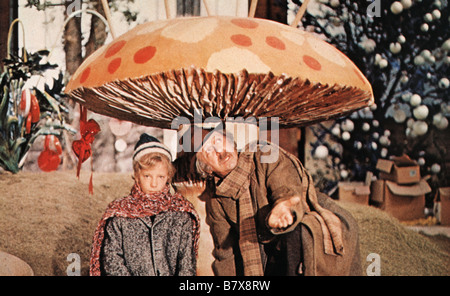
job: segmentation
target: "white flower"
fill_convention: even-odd
[[[441,168],[439,164],[435,163],[431,166],[431,172],[435,174],[438,174],[441,170]]]
[[[436,10],[433,10],[432,15],[434,20],[436,20],[440,19],[441,15],[441,13],[438,9],[434,9]]]
[[[425,49],[419,54],[422,56],[426,59],[429,59],[431,56],[431,52],[429,51],[431,50]]]
[[[429,25],[427,23],[423,23],[420,28],[422,32],[427,32],[429,28]]]
[[[434,6],[438,8],[438,9],[442,7],[442,5],[441,1],[437,0],[435,0],[434,5]]]
[[[433,116],[433,125],[440,130],[443,130],[447,128],[448,126],[448,120],[442,113],[438,113]]]
[[[379,140],[380,144],[384,146],[388,146],[389,144],[389,140],[387,136],[383,135],[384,136],[381,136]]]
[[[391,43],[389,49],[390,47],[390,51],[394,54],[398,54],[401,50],[401,44],[397,42],[393,43]]]
[[[395,121],[398,123],[400,123],[404,122],[406,118],[406,114],[403,110],[399,109],[394,112],[394,116],[393,116]]]
[[[379,67],[382,69],[388,66],[388,61],[385,59],[381,59],[379,62]]]
[[[401,13],[403,9],[403,4],[398,1],[396,1],[392,3],[390,7],[392,13],[395,14],[399,14]]]
[[[413,94],[410,99],[410,102],[411,106],[416,106],[420,105],[421,101],[422,101],[420,95],[416,94]]]
[[[438,84],[441,89],[447,89],[449,87],[450,83],[449,79],[444,77],[445,78],[442,78],[440,79]]]
[[[401,97],[404,102],[409,102],[411,97],[411,93],[407,92],[403,93]]]
[[[331,132],[334,136],[339,137],[340,135],[340,130],[339,126],[336,126],[332,128]]]
[[[413,114],[416,119],[421,120],[425,119],[428,115],[429,111],[427,106],[425,105],[419,105],[421,106],[417,106],[413,111]]]
[[[327,147],[323,145],[319,145],[315,150],[314,157],[320,159],[325,159],[328,155],[328,149]]]
[[[430,13],[426,13],[424,16],[424,21],[427,22],[431,22],[433,19],[433,15]]]
[[[350,138],[351,137],[349,132],[347,131],[346,131],[342,133],[342,139],[345,141],[349,140]]]
[[[425,122],[420,120],[415,122],[414,123],[412,127],[412,132],[414,135],[421,136],[426,134],[428,130],[428,124]]]
[[[382,57],[381,55],[377,53],[375,56],[374,64],[377,65],[378,65],[382,58]]]
[[[341,123],[341,128],[343,131],[347,131],[349,132],[353,131],[354,127],[354,122],[349,119],[347,119]]]
[[[399,37],[398,35],[397,41],[402,44],[406,42],[406,40],[405,36],[401,35]]]
[[[414,64],[418,66],[423,65],[425,62],[425,60],[423,56],[419,55],[415,57],[414,60]]]
[[[370,126],[366,121],[364,124],[363,122],[362,129],[362,130],[367,132],[368,131],[370,130]]]
[[[418,164],[421,166],[422,166],[426,163],[424,158],[422,157],[421,156],[418,160]]]
[[[403,7],[403,9],[407,9],[411,7],[412,5],[412,1],[410,0],[401,0],[401,3]]]
[[[369,38],[364,40],[360,43],[360,47],[364,49],[366,53],[370,53],[374,51],[376,46],[376,42],[372,39]]]
[[[412,118],[409,118],[407,121],[407,127],[412,128],[412,127],[415,122],[416,121]]]
[[[330,3],[330,5],[334,8],[338,7],[340,4],[339,0],[331,0]]]
[[[442,44],[441,48],[446,51],[450,51],[450,39],[448,39]]]

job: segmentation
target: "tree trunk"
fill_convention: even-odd
[[[86,58],[100,47],[105,43],[107,37],[106,30],[106,26],[103,21],[101,21],[96,15],[92,15],[89,40],[87,42],[85,46],[85,54],[84,59]],[[95,10],[102,15],[105,16],[105,15],[101,1],[97,1],[94,6],[94,10]]]
[[[177,0],[177,16],[199,16],[200,14],[200,0]]]
[[[81,39],[82,41],[81,30],[81,15],[76,15],[78,16],[72,18],[67,24],[64,31],[64,46],[66,66],[66,70],[69,75],[74,75],[73,74],[81,64],[83,60],[82,55],[82,46]],[[67,12],[69,7],[67,6],[71,5],[71,1],[66,1],[64,5],[65,5],[65,17],[68,18]]]
[[[256,18],[261,18],[265,19],[272,20],[285,24],[287,24],[287,0],[282,1],[278,0],[259,0],[256,8],[255,15]],[[249,0],[249,8],[251,3],[251,0]]]

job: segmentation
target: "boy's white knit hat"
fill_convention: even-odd
[[[167,156],[171,162],[172,158],[171,153],[169,148],[162,143],[157,139],[156,138],[145,133],[143,133],[140,137],[139,141],[135,145],[133,157],[133,161],[137,161],[143,156],[146,154],[156,152],[160,153]]]

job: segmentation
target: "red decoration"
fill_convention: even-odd
[[[77,172],[77,177],[79,177],[80,170],[81,168],[81,164],[89,158],[92,154],[91,145],[95,137],[101,129],[98,123],[93,119],[87,120],[87,109],[80,104],[80,129],[81,139],[74,141],[72,145],[73,150],[78,159]],[[92,172],[91,173],[89,188],[89,193],[93,195]],[[91,164],[91,172],[92,170],[92,162]]]
[[[26,133],[30,135],[31,131],[32,123],[37,123],[40,119],[40,110],[39,103],[36,97],[31,91],[30,89],[24,89],[22,92],[21,96],[21,100],[19,105],[19,109],[20,109],[22,114],[26,119]]]
[[[58,138],[53,135],[47,135],[45,139],[44,149],[41,153],[38,158],[38,165],[42,171],[47,172],[55,171],[58,167],[61,161],[59,155],[63,154],[62,153],[62,148]]]

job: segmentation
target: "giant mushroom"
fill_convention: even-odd
[[[178,18],[152,22],[140,25],[99,49],[85,60],[72,77],[66,88],[66,93],[91,111],[122,120],[126,120],[142,125],[170,128],[173,120],[178,117],[184,117],[193,122],[195,112],[200,111],[203,118],[214,116],[224,120],[231,117],[278,117],[281,127],[302,126],[348,114],[373,103],[373,92],[369,82],[351,60],[333,46],[310,33],[279,23],[264,19],[221,16]]]

